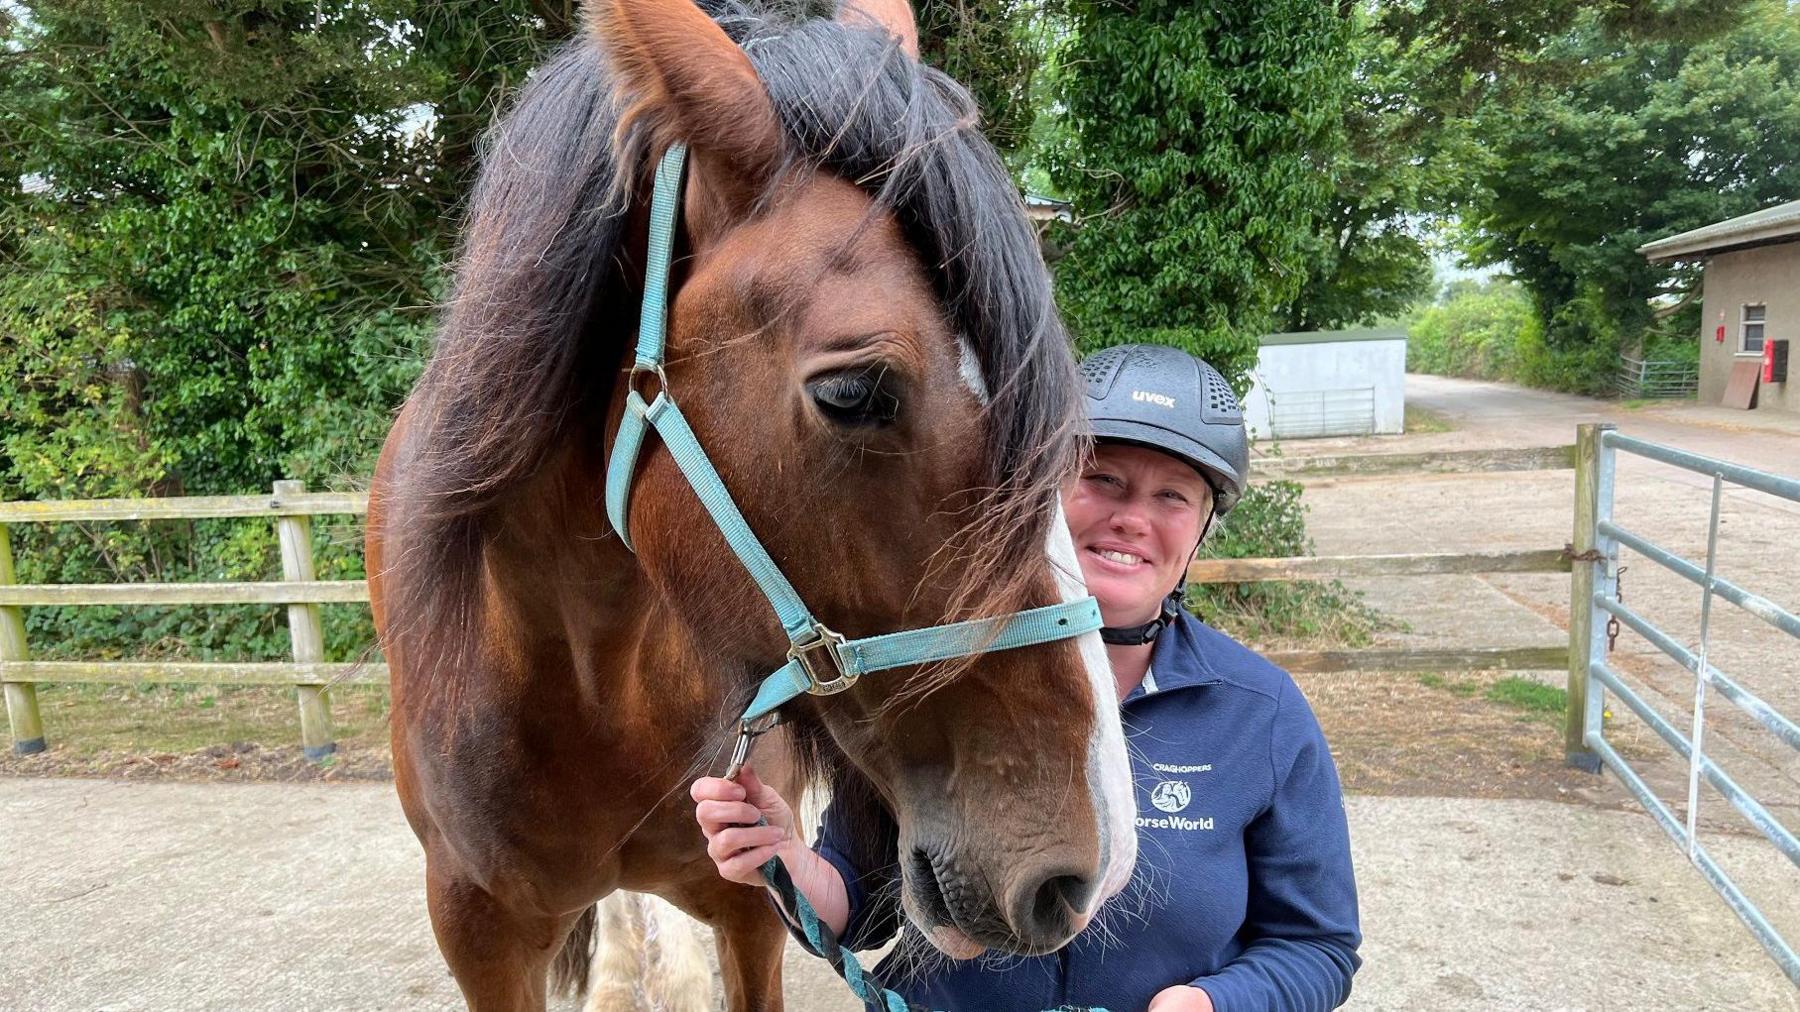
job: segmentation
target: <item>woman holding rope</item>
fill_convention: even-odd
[[[1185,570],[1215,519],[1225,516],[1242,496],[1248,464],[1247,438],[1236,398],[1217,370],[1177,349],[1127,345],[1099,352],[1083,363],[1095,453],[1062,500],[1088,590],[1098,600],[1137,784],[1139,858],[1132,882],[1074,942],[1046,956],[958,961],[927,958],[906,943],[879,968],[883,984],[920,1005],[960,1012],[1030,1012],[1074,1005],[1157,1012],[1331,1009],[1347,1000],[1361,939],[1345,815],[1335,764],[1305,698],[1285,672],[1181,609]],[[795,836],[792,809],[747,766],[737,781],[707,777],[694,782],[696,815],[722,877],[762,885],[760,865],[778,855],[797,886],[848,950],[879,948],[901,927],[897,832],[872,798],[834,798],[811,849]]]

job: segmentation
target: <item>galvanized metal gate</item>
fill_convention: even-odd
[[[1800,866],[1800,841],[1705,753],[1707,695],[1714,691],[1738,706],[1787,746],[1800,751],[1800,727],[1708,660],[1712,608],[1716,599],[1737,606],[1800,642],[1800,616],[1716,573],[1721,496],[1727,484],[1756,490],[1800,504],[1800,481],[1627,436],[1608,425],[1582,425],[1579,432],[1572,607],[1569,749],[1572,760],[1611,769],[1655,818],[1795,983],[1800,986],[1800,956],[1707,852],[1695,833],[1701,777],[1791,860]],[[1712,478],[1711,509],[1705,562],[1690,561],[1617,524],[1612,516],[1616,461],[1618,453],[1634,454]],[[1686,736],[1638,695],[1608,663],[1608,632],[1616,634],[1622,624],[1696,675],[1690,730]],[[1678,575],[1701,588],[1699,637],[1696,649],[1688,648],[1619,599],[1618,576],[1621,547]],[[1690,764],[1685,819],[1678,818],[1606,739],[1603,718],[1609,690]]]

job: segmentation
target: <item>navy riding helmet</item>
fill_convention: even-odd
[[[1096,352],[1081,363],[1080,369],[1087,382],[1087,407],[1090,431],[1096,441],[1126,443],[1164,452],[1193,466],[1207,481],[1213,493],[1213,510],[1202,529],[1202,537],[1214,518],[1225,516],[1242,498],[1249,467],[1249,443],[1241,409],[1229,382],[1211,365],[1177,348],[1154,345],[1121,345]],[[1151,643],[1179,613],[1186,579],[1175,586],[1156,619],[1139,626],[1102,628],[1103,639],[1109,643],[1136,645]]]

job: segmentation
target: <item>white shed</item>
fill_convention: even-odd
[[[1251,389],[1244,401],[1245,419],[1253,438],[1295,438],[1371,434],[1397,434],[1403,432],[1406,331],[1395,328],[1272,334],[1262,339]]]

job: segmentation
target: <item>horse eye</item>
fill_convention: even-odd
[[[840,424],[856,426],[877,426],[891,424],[899,414],[899,399],[884,387],[885,370],[871,368],[851,372],[837,373],[813,379],[807,383],[807,389],[814,402],[827,417]]]

